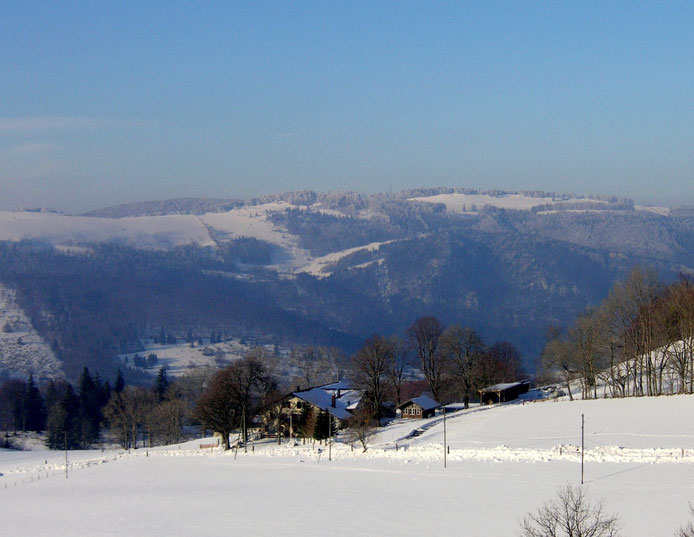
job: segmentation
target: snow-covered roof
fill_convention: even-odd
[[[348,410],[355,410],[362,398],[364,391],[360,390],[349,389],[341,391],[340,396],[338,400],[344,402]]]
[[[429,397],[425,395],[421,395],[401,404],[399,408],[401,408],[411,403],[417,404],[419,406],[424,410],[428,410],[440,407],[441,404]]]
[[[524,380],[516,382],[508,383],[501,383],[486,387],[481,389],[480,392],[491,392],[502,391],[518,386],[525,384],[529,384],[530,381]]]
[[[336,382],[320,386],[321,389],[326,390],[349,390],[353,388],[353,384],[345,379],[341,379]]]
[[[332,394],[321,388],[311,388],[313,389],[293,393],[293,395],[323,410],[328,412],[335,417],[342,420],[349,419],[352,415],[347,408],[346,402],[340,399],[335,399],[335,407],[332,406]]]

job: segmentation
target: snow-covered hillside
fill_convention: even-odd
[[[355,536],[488,535],[517,535],[518,520],[554,496],[560,486],[579,483],[580,415],[586,415],[585,489],[592,499],[604,497],[607,511],[619,513],[623,535],[633,537],[671,536],[688,517],[688,504],[694,497],[694,396],[565,402],[552,401],[474,408],[447,416],[447,436],[451,447],[447,468],[443,467],[443,425],[440,416],[426,421],[398,421],[383,429],[366,452],[351,448],[344,434],[331,449],[332,462],[325,446],[306,444],[276,446],[275,441],[261,441],[238,453],[199,448],[207,439],[156,449],[70,452],[70,477],[65,480],[63,452],[0,452],[0,511],[7,534],[43,534],[48,527],[53,536],[137,535],[207,536],[229,528],[239,534],[300,536],[336,533]],[[408,434],[416,428],[424,430],[417,437]]]
[[[168,215],[113,218],[72,216],[48,212],[0,212],[0,241],[13,241],[34,240],[53,244],[63,251],[78,253],[87,252],[80,245],[113,242],[144,249],[167,249],[191,244],[203,247],[217,247],[220,243],[239,238],[254,238],[277,246],[280,253],[274,263],[268,267],[286,274],[302,272],[315,273],[326,266],[359,249],[374,249],[373,245],[336,252],[329,257],[314,259],[308,251],[299,247],[298,237],[271,222],[269,218],[271,214],[292,209],[308,210],[334,216],[345,216],[335,211],[321,208],[318,204],[309,208],[297,206],[284,202],[276,202],[241,207],[229,211],[199,215]]]
[[[447,211],[456,213],[467,212],[475,212],[486,206],[496,207],[503,209],[528,210],[538,206],[559,204],[587,202],[607,204],[607,202],[585,198],[574,198],[558,199],[551,197],[533,197],[522,194],[511,193],[495,196],[483,194],[450,193],[410,198],[410,200],[431,203],[440,203],[446,206]]]
[[[214,244],[207,230],[197,217],[192,215],[176,215],[148,216],[118,219],[71,216],[53,213],[21,212],[0,212],[0,240],[7,241],[35,240],[60,245],[74,245],[105,242],[118,242],[142,248],[164,249],[193,243],[203,246],[210,246]]]
[[[0,284],[0,368],[12,373],[27,376],[33,372],[35,379],[52,379],[64,377],[61,363],[56,357],[49,346],[33,328],[29,319],[25,313],[17,303],[15,291]]]
[[[96,243],[113,242],[143,249],[168,249],[191,244],[203,247],[215,248],[224,243],[238,238],[252,238],[277,246],[277,251],[271,264],[266,267],[284,275],[307,273],[317,276],[330,275],[330,266],[349,254],[363,250],[372,251],[392,240],[379,243],[368,241],[350,248],[337,248],[320,257],[312,256],[305,244],[301,245],[301,238],[273,220],[272,215],[290,210],[304,211],[340,218],[347,218],[343,212],[324,207],[322,203],[299,205],[280,200],[269,202],[250,202],[226,211],[201,214],[165,214],[153,216],[130,216],[121,218],[97,216],[72,216],[49,212],[0,212],[0,241],[36,240],[53,244],[63,250],[67,248],[74,253],[84,252],[79,247]],[[475,214],[487,206],[505,209],[529,210],[544,205],[546,215],[555,211],[546,208],[566,206],[612,207],[607,201],[582,197],[531,196],[520,193],[500,193],[496,195],[482,193],[470,194],[455,192],[424,196],[402,197],[402,203],[407,204],[406,200],[445,205],[448,212]],[[667,215],[669,210],[665,208],[637,206],[637,210]],[[370,208],[359,210],[357,220],[370,220],[376,216]],[[578,212],[584,212],[590,208],[579,209]]]

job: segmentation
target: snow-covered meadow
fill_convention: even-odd
[[[262,441],[238,453],[199,448],[209,440],[151,449],[70,452],[70,479],[64,479],[64,453],[43,451],[0,453],[0,514],[6,534],[97,535],[211,535],[222,531],[250,535],[417,535],[515,535],[519,519],[554,495],[559,486],[580,481],[580,418],[583,413],[586,424],[585,486],[591,498],[605,498],[608,511],[618,511],[625,536],[671,535],[688,518],[688,502],[694,501],[694,396],[671,396],[617,400],[540,402],[475,408],[447,415],[446,436],[451,450],[443,468],[443,424],[441,416],[422,421],[395,421],[373,438],[366,454],[342,437],[331,449],[332,461],[325,446]]]

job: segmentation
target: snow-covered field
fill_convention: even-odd
[[[179,376],[199,367],[208,367],[217,368],[242,357],[251,347],[242,344],[239,339],[219,343],[190,346],[190,344],[184,342],[173,344],[160,344],[154,343],[150,340],[142,340],[144,351],[117,355],[118,359],[129,366],[134,366],[134,358],[136,354],[146,358],[150,353],[156,354],[158,359],[157,363],[150,371],[155,375],[159,368],[166,367],[168,375]]]
[[[351,448],[344,437],[332,448],[332,461],[327,460],[327,449],[309,444],[295,446],[264,441],[239,454],[199,448],[207,439],[156,449],[70,452],[70,479],[64,477],[64,454],[56,452],[0,452],[0,508],[3,534],[50,534],[55,536],[144,535],[206,536],[218,533],[297,536],[335,534],[353,536],[396,535],[517,535],[518,520],[554,495],[557,488],[567,483],[579,484],[581,461],[575,448],[580,445],[580,416],[586,415],[586,450],[585,485],[591,498],[605,498],[608,511],[618,511],[625,536],[670,536],[688,518],[688,501],[694,501],[694,401],[692,395],[620,400],[542,402],[473,408],[448,415],[446,426],[450,451],[447,468],[443,467],[443,424],[440,416],[424,421],[397,421],[382,430],[365,453]],[[409,434],[418,427],[424,431],[416,437]]]
[[[217,343],[209,344],[209,339],[205,339],[203,345],[196,343],[192,346],[188,343],[182,341],[175,344],[161,344],[155,343],[150,339],[141,341],[144,350],[134,353],[118,354],[117,359],[131,367],[134,365],[134,358],[137,354],[145,358],[152,353],[157,355],[157,361],[156,365],[147,370],[155,375],[161,367],[165,367],[169,376],[180,376],[198,368],[210,368],[217,369],[243,357],[256,345],[247,343],[237,338],[227,340]],[[277,364],[281,371],[287,372],[287,358],[289,350],[281,346],[278,350]],[[264,345],[265,349],[270,352],[274,351],[273,345]]]

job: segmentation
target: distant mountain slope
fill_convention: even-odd
[[[245,331],[287,344],[320,341],[349,349],[374,332],[401,332],[418,316],[429,314],[478,329],[487,340],[509,340],[522,350],[529,364],[540,349],[547,324],[569,324],[579,311],[602,300],[614,281],[636,264],[652,266],[667,280],[681,272],[694,274],[694,210],[641,207],[628,200],[538,192],[508,192],[442,188],[369,195],[352,192],[290,192],[248,200],[186,199],[125,205],[77,217],[48,213],[0,213],[0,236],[7,259],[23,258],[27,265],[0,266],[0,280],[16,286],[28,309],[51,311],[55,322],[42,333],[51,340],[65,311],[110,309],[103,321],[108,337],[94,342],[90,333],[83,334],[103,366],[122,341],[163,326],[174,331],[223,329],[239,338]],[[70,346],[58,348],[72,375],[80,359]],[[73,327],[62,336],[67,341],[85,327]],[[229,297],[220,308],[219,296]],[[35,282],[54,282],[40,288]]]
[[[34,328],[29,319],[17,302],[15,291],[0,284],[0,371],[17,372],[26,375],[33,373],[36,380],[55,379],[64,377],[61,361],[58,360],[49,345]]]

